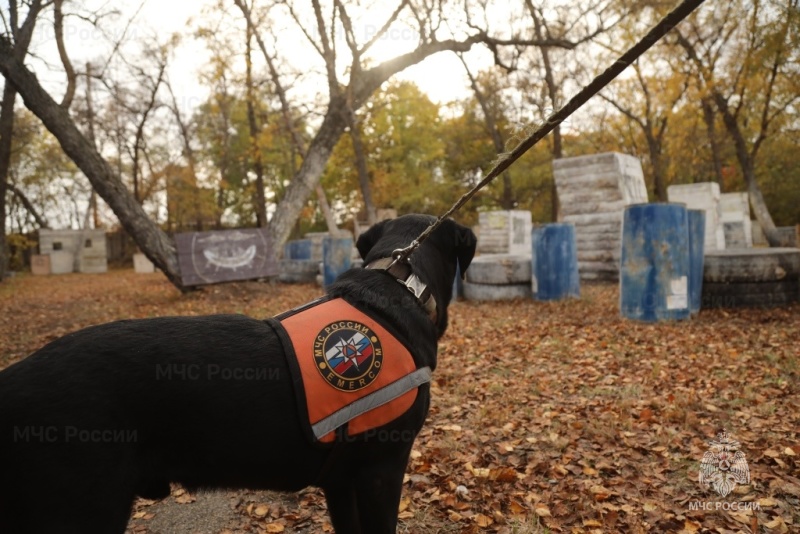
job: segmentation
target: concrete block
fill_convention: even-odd
[[[74,253],[62,250],[60,251],[54,251],[49,253],[52,274],[65,274],[74,272]]]
[[[155,267],[153,263],[149,260],[145,254],[141,253],[136,253],[133,255],[133,259],[134,271],[137,273],[146,274],[155,272]]]
[[[532,292],[530,283],[524,284],[495,285],[489,284],[479,284],[464,282],[463,287],[464,295],[465,299],[473,301],[488,301],[511,300],[519,298],[528,299],[532,298]]]
[[[532,225],[531,212],[522,210],[501,211],[479,212],[479,222],[477,252],[483,254],[529,254],[531,245],[530,236]]]
[[[107,272],[107,260],[106,256],[92,256],[80,255],[78,262],[78,271],[82,273],[103,273]]]
[[[31,255],[31,269],[33,275],[47,275],[51,274],[51,260],[49,255]]]
[[[704,251],[725,250],[725,233],[721,218],[720,194],[719,184],[712,182],[701,182],[703,183],[672,185],[667,190],[669,202],[684,203],[688,209],[704,210],[706,216],[705,243]]]
[[[561,206],[560,221],[574,224],[580,277],[584,279],[603,280],[615,280],[619,273],[619,254],[621,239],[621,224],[625,207],[632,204],[645,203],[648,199],[640,159],[624,154],[612,152],[554,160],[553,170]],[[610,260],[597,261],[601,256]]]
[[[531,281],[531,256],[503,254],[491,254],[475,257],[466,272],[466,278],[469,283],[479,284],[504,285],[527,283]]]

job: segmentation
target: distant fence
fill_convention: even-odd
[[[133,259],[133,254],[137,252],[138,248],[130,235],[122,229],[106,232],[108,262],[110,266],[119,267],[128,266],[132,265]]]

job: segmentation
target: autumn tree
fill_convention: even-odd
[[[799,13],[796,0],[770,1],[755,0],[754,2],[737,1],[708,6],[676,32],[676,41],[692,66],[703,97],[711,100],[720,114],[724,127],[734,144],[736,157],[747,187],[753,212],[772,246],[777,244],[774,222],[765,201],[757,176],[757,163],[760,150],[800,98],[800,87],[797,80],[797,68],[800,48],[797,33]]]
[[[180,287],[180,275],[174,243],[149,216],[123,182],[118,170],[114,169],[89,140],[66,108],[58,103],[44,88],[35,75],[24,63],[24,53],[28,43],[21,39],[19,30],[11,31],[6,27],[0,37],[0,70],[5,78],[8,91],[13,90],[21,96],[26,105],[58,140],[63,150],[91,182],[93,188],[103,198],[118,217],[122,225],[146,254],[165,274],[175,284]],[[39,10],[29,11],[29,18],[34,22]]]
[[[600,96],[639,130],[646,144],[646,153],[652,174],[654,198],[661,202],[667,202],[667,177],[668,157],[665,153],[665,137],[673,112],[683,98],[687,88],[687,82],[676,75],[659,76],[655,74],[649,76],[643,72],[642,64],[638,62],[632,66],[634,74],[633,79],[621,80]]]
[[[347,117],[342,110],[357,111],[380,86],[396,74],[434,54],[444,51],[466,51],[479,42],[498,47],[519,44],[512,40],[495,38],[483,27],[454,31],[443,22],[450,7],[444,1],[430,2],[400,1],[374,32],[363,32],[365,11],[357,6],[348,7],[338,0],[325,5],[319,0],[312,0],[310,11],[285,0],[270,7],[270,13],[294,22],[296,35],[302,35],[320,59],[327,88],[326,102],[321,111],[321,119],[309,142],[301,165],[289,183],[270,224],[273,241],[278,245],[287,238],[310,193],[315,190],[333,148],[347,128]],[[181,286],[174,244],[145,212],[123,182],[119,174],[87,139],[68,112],[59,105],[24,64],[21,43],[12,33],[5,32],[0,38],[0,70],[7,81],[23,98],[25,103],[57,138],[65,151],[87,177],[143,251],[177,286]],[[413,30],[418,37],[416,44],[408,51],[379,62],[370,56],[370,49],[398,23]],[[275,27],[267,16],[258,32],[268,33]],[[345,46],[341,47],[335,42],[339,33],[345,36]]]
[[[4,85],[2,99],[0,103],[0,229],[0,282],[4,281],[8,262],[6,239],[6,196],[8,188],[15,114],[15,106],[18,90],[14,85],[6,81]],[[11,0],[8,7],[8,18],[3,17],[4,27],[1,39],[13,45],[4,50],[0,46],[0,54],[9,55],[14,61],[21,62],[26,57],[38,16],[43,7],[41,0],[34,0],[27,6],[27,13],[20,13],[20,7],[15,0]]]
[[[513,87],[522,95],[521,112],[528,126],[541,124],[564,103],[564,95],[592,71],[581,65],[591,57],[586,51],[586,46],[604,36],[629,14],[630,9],[618,6],[615,0],[594,0],[579,3],[569,2],[525,0],[517,9],[511,7],[511,17],[520,23],[513,25],[509,36],[520,43],[526,43],[526,47],[493,48],[496,64],[506,70]],[[557,124],[547,141],[553,159],[564,157],[563,126]],[[550,176],[550,221],[558,220],[558,198],[554,179]]]
[[[445,210],[457,197],[461,185],[444,171],[445,139],[449,133],[443,129],[439,106],[433,102],[412,82],[391,82],[375,94],[360,111],[357,124],[358,138],[363,142],[364,164],[369,170],[369,179],[376,206],[396,209],[400,214],[419,211],[435,213]],[[335,148],[322,181],[334,195],[337,202],[347,206],[350,213],[357,214],[364,205],[363,199],[352,194],[360,189],[360,175],[352,136],[343,136]]]
[[[562,37],[524,38],[506,34],[507,27],[496,31],[487,24],[485,14],[492,11],[491,3],[466,3],[468,28],[454,33],[446,23],[448,6],[442,1],[431,2],[399,1],[394,9],[371,32],[359,31],[364,28],[365,9],[334,0],[331,5],[323,6],[319,0],[312,0],[312,11],[302,11],[289,2],[280,2],[321,60],[324,69],[328,92],[322,120],[310,143],[302,165],[290,183],[271,223],[272,234],[276,242],[282,242],[321,175],[334,146],[348,126],[348,111],[358,111],[375,91],[394,75],[436,53],[443,51],[465,52],[479,42],[498,50],[508,47],[520,47],[540,45],[559,46],[574,46],[573,42]],[[370,51],[392,28],[409,27],[418,37],[414,47],[410,51],[380,62],[371,57]],[[340,31],[344,38],[345,47],[337,47],[337,35]]]
[[[508,130],[504,107],[501,103],[503,88],[498,86],[498,82],[503,83],[498,75],[491,76],[491,71],[486,71],[481,84],[469,67],[461,54],[459,57],[466,71],[475,99],[478,104],[484,119],[486,131],[491,140],[496,154],[502,154],[506,152],[507,135],[503,130]],[[501,176],[502,193],[497,200],[501,209],[510,210],[517,207],[517,201],[514,196],[514,191],[512,185],[511,170],[507,169]]]

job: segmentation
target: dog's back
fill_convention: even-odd
[[[285,361],[273,331],[264,322],[234,315],[191,318],[163,318],[118,322],[91,327],[55,340],[28,358],[0,372],[0,532],[65,532],[61,526],[75,520],[83,532],[102,531],[112,515],[124,531],[134,495],[159,498],[169,494],[169,481],[178,481],[190,487],[268,487],[291,490],[309,485],[320,465],[302,434],[293,412],[294,397]],[[26,524],[9,524],[12,509],[14,518],[24,518]],[[75,508],[76,496],[87,508]]]
[[[170,481],[190,487],[294,490],[313,484],[323,487],[334,528],[341,533],[394,534],[404,473],[415,437],[426,417],[430,399],[429,384],[421,384],[411,408],[377,429],[352,436],[338,426],[335,443],[321,444],[309,440],[281,340],[268,322],[239,316],[223,315],[193,318],[165,318],[119,322],[88,328],[54,341],[25,360],[0,372],[0,534],[123,534],[135,495],[156,498],[168,495]],[[393,276],[376,269],[350,270],[329,288],[329,296],[344,299],[397,332],[413,356],[415,367],[436,368],[436,343],[447,327],[447,308],[457,264],[464,273],[475,251],[475,235],[468,229],[448,220],[414,255],[413,274],[426,287],[436,304],[429,308]],[[390,257],[395,248],[406,245],[434,220],[429,216],[406,216],[374,226],[359,238],[357,248],[367,262]]]

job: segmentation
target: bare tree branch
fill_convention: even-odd
[[[297,26],[302,32],[305,36],[309,42],[323,59],[325,58],[325,54],[311,34],[306,29],[306,25],[302,22],[297,14],[294,10],[290,1],[284,0],[283,3],[286,7],[290,15],[293,19]]]
[[[148,216],[127,189],[120,178],[75,125],[67,111],[54,101],[41,85],[34,74],[25,67],[21,60],[15,57],[15,49],[6,36],[0,36],[0,70],[7,81],[7,85],[12,85],[22,97],[26,105],[58,140],[63,150],[85,174],[98,194],[105,200],[117,216],[123,226],[147,255],[178,288],[182,287],[174,244]]]
[[[14,111],[17,93],[17,87],[7,79],[4,85],[0,107],[0,283],[4,279],[7,266],[7,251],[5,235],[6,215],[6,194],[9,181],[9,173],[11,162],[12,139],[14,131]],[[0,36],[0,43],[8,43],[4,50],[0,51],[3,60],[22,62],[27,54],[37,17],[46,4],[42,4],[40,0],[33,0],[30,5],[25,19],[20,27],[16,0],[11,0],[9,4],[10,34],[13,38],[15,47],[11,45],[8,34]]]
[[[336,73],[336,58],[329,39],[325,25],[319,0],[312,0],[319,35],[323,54],[323,58],[325,62],[329,88],[329,94],[332,96],[339,93],[338,81]]]
[[[499,155],[505,152],[505,143],[503,139],[495,117],[490,107],[486,96],[480,88],[476,79],[469,68],[462,54],[457,54],[467,74],[470,84],[484,116],[484,120],[489,134],[493,142],[495,153]],[[516,207],[516,203],[513,192],[510,172],[506,171],[502,174],[503,186],[502,195],[497,199],[502,208],[506,210],[512,209]]]
[[[64,44],[63,27],[63,14],[62,10],[63,4],[63,0],[54,0],[54,29],[56,42],[60,58],[67,77],[67,87],[61,103],[62,108],[69,109],[73,100],[76,88],[76,74],[69,58]]]
[[[140,173],[139,156],[144,147],[144,131],[149,115],[158,107],[157,96],[161,84],[164,79],[167,63],[167,61],[162,57],[159,62],[159,69],[155,80],[149,92],[148,99],[143,108],[140,112],[141,116],[136,126],[136,129],[133,148],[133,164],[132,168],[133,178],[134,198],[141,203],[145,197],[140,194]]]
[[[397,19],[404,8],[409,4],[409,0],[401,0],[397,7],[379,30],[359,49],[359,56],[361,56],[369,50],[378,40],[382,38],[391,26]]]
[[[27,212],[32,216],[39,228],[48,228],[48,224],[46,218],[41,214],[27,197],[22,190],[12,183],[8,185],[10,192],[14,194],[21,203]]]

